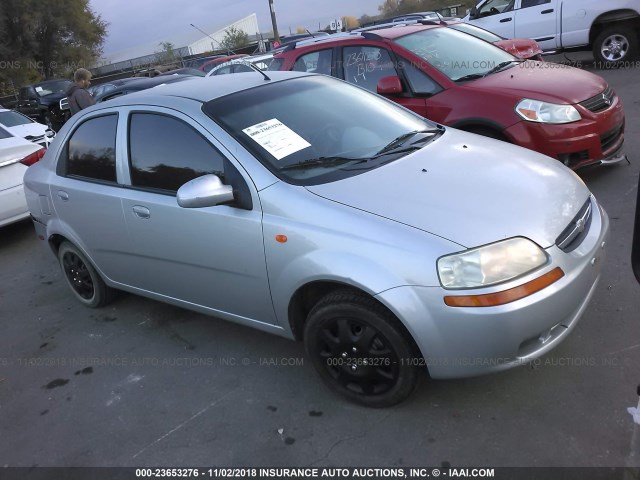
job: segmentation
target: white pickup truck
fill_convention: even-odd
[[[640,0],[481,0],[463,20],[481,27],[507,38],[530,38],[536,40],[544,50],[553,51],[572,49],[592,49],[597,63],[604,65],[621,64],[631,60],[639,54],[640,18]]]

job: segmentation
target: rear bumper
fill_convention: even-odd
[[[29,212],[24,193],[23,185],[19,185],[0,191],[0,226],[7,225],[29,217]]]

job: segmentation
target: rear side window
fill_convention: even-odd
[[[132,187],[154,189],[171,192],[175,192],[184,184],[193,179],[206,174],[216,174],[224,178],[223,156],[200,134],[192,127],[181,120],[166,115],[150,113],[135,113],[131,115],[129,127],[129,150]]]
[[[116,183],[116,160],[115,153],[116,141],[117,115],[113,114],[89,119],[81,124],[71,136],[66,149],[68,153],[66,167],[66,175],[108,182]]]
[[[297,59],[292,70],[303,72],[310,72],[327,75],[331,75],[332,49],[321,50],[316,51],[303,55]]]

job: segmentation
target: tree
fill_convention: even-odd
[[[170,42],[166,41],[159,44],[162,48],[162,52],[156,52],[156,63],[163,65],[164,64],[169,64],[175,62],[177,59],[174,49],[174,45]]]
[[[347,16],[343,17],[343,25],[346,30],[351,30],[359,27],[361,25],[360,24],[357,18],[353,16]]]
[[[99,57],[108,24],[90,9],[89,0],[59,0],[55,2],[44,2],[37,0],[3,0],[0,4],[0,55],[9,61],[12,68],[0,69],[0,82],[13,83],[17,86],[27,83],[57,76],[68,76],[79,67],[89,68]]]
[[[248,34],[242,30],[234,26],[232,26],[226,29],[224,37],[221,43],[222,47],[228,50],[232,50],[243,47],[248,44]]]

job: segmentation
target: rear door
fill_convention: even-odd
[[[519,8],[516,13],[515,30],[515,38],[530,38],[538,42],[543,50],[550,50],[559,47],[558,36],[558,21],[560,13],[560,9],[558,5],[558,0],[518,0],[519,4]]]
[[[51,185],[51,196],[57,216],[69,229],[70,241],[87,253],[100,271],[115,282],[122,282],[122,264],[126,265],[127,236],[120,197],[122,189],[116,169],[116,138],[118,118],[117,113],[95,115],[81,122],[74,130],[60,152],[57,164],[57,183]]]

